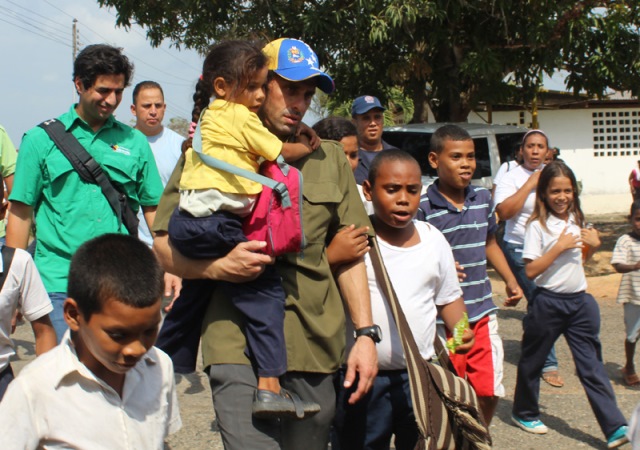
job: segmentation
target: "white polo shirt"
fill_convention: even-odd
[[[574,248],[563,251],[544,272],[534,279],[535,285],[559,293],[574,293],[587,290],[587,283],[582,262],[582,248]],[[567,232],[580,237],[581,230],[572,215],[566,222],[552,215],[547,220],[548,231],[543,228],[538,220],[535,220],[528,225],[526,233],[523,251],[523,258],[533,260],[538,259],[555,245],[563,229],[568,226]]]
[[[520,165],[505,173],[499,180],[496,180],[496,188],[494,196],[494,206],[498,205],[508,198],[512,196],[527,182],[529,178],[534,172],[524,168],[524,166]],[[521,245],[524,243],[524,237],[526,224],[534,209],[535,205],[535,189],[532,189],[528,195],[526,200],[520,211],[506,222],[504,239],[508,242]]]
[[[452,251],[448,243],[440,231],[426,222],[416,221],[415,225],[420,235],[420,243],[409,248],[395,247],[377,237],[383,261],[422,356],[429,360],[434,354],[433,344],[436,330],[437,305],[445,305],[454,301],[462,296],[462,291],[459,285]],[[392,313],[381,291],[376,279],[370,256],[366,253],[365,260],[371,299],[373,322],[381,327],[383,340],[377,345],[379,370],[405,369],[406,365],[402,345]],[[347,320],[347,343],[348,351],[354,345],[352,320]]]
[[[163,449],[165,436],[178,430],[181,425],[171,360],[165,353],[154,347],[126,374],[122,398],[109,386],[96,376],[79,361],[67,331],[61,343],[26,366],[9,386],[0,406],[0,446],[3,450],[46,449],[122,449],[141,450]]]
[[[17,309],[21,311],[24,317],[30,322],[41,318],[51,312],[53,308],[38,271],[30,255],[22,249],[16,249],[11,265],[0,294],[0,371],[4,370],[9,364],[11,358],[15,353],[15,345],[10,336],[11,330],[11,320]],[[3,260],[0,256],[0,272],[4,273]]]

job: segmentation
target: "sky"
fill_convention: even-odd
[[[130,124],[133,117],[130,111],[132,89],[139,81],[152,80],[159,82],[163,87],[167,109],[165,116],[165,125],[171,117],[189,118],[191,114],[193,90],[201,69],[202,57],[193,50],[178,51],[166,42],[159,48],[150,47],[142,28],[135,26],[128,30],[115,27],[116,14],[114,9],[100,8],[95,0],[0,0],[0,59],[3,63],[0,72],[0,123],[7,131],[14,145],[18,147],[23,133],[44,120],[58,116],[68,110],[74,101],[74,91],[72,81],[73,64],[72,39],[72,20],[77,19],[80,48],[90,44],[106,43],[122,48],[135,67],[133,80],[124,93],[122,101],[116,113],[118,120]]]

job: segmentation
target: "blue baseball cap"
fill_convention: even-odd
[[[354,100],[352,105],[351,112],[352,116],[359,114],[363,114],[375,108],[381,109],[382,111],[387,110],[382,105],[378,98],[373,96],[366,95],[358,97]]]
[[[333,93],[335,86],[333,79],[319,68],[319,62],[316,53],[305,43],[297,39],[281,38],[267,44],[263,49],[263,53],[269,58],[269,64],[268,68],[284,79],[291,81],[303,81],[317,76],[317,87],[327,94]]]

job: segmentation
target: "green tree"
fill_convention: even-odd
[[[439,121],[464,121],[471,109],[480,102],[531,101],[540,87],[542,75],[560,69],[568,70],[567,87],[575,92],[584,91],[593,95],[601,95],[609,88],[637,92],[640,81],[640,63],[639,6],[637,0],[585,0],[581,1],[551,0],[310,0],[233,1],[229,0],[172,0],[139,2],[134,0],[97,0],[101,6],[114,6],[118,12],[118,24],[125,27],[135,22],[147,28],[150,41],[156,46],[165,38],[180,46],[202,49],[216,40],[232,37],[259,37],[266,39],[286,36],[302,38],[314,48],[327,69],[335,78],[338,90],[328,105],[329,109],[364,93],[378,96],[384,101],[390,100],[394,89],[402,91],[401,97],[410,99],[414,106],[412,121],[424,121],[428,104]]]

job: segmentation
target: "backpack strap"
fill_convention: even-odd
[[[9,272],[14,256],[15,252],[15,248],[4,245],[1,250],[2,257],[3,267],[2,273],[0,273],[0,291],[3,287]]]
[[[58,148],[65,156],[82,179],[86,182],[98,185],[117,217],[119,225],[123,223],[131,235],[137,236],[138,221],[137,216],[129,206],[127,196],[116,189],[101,167],[73,135],[65,129],[64,125],[56,119],[52,119],[37,125],[42,127]]]
[[[277,182],[272,179],[251,171],[240,168],[229,163],[203,153],[202,151],[201,120],[199,120],[192,140],[192,148],[198,155],[198,156],[207,166],[233,174],[253,181],[268,187],[278,193],[281,199],[282,206],[285,208],[291,207],[291,201],[288,190],[285,184],[281,182]],[[284,174],[287,175],[289,171],[289,167],[280,154],[276,161]]]

